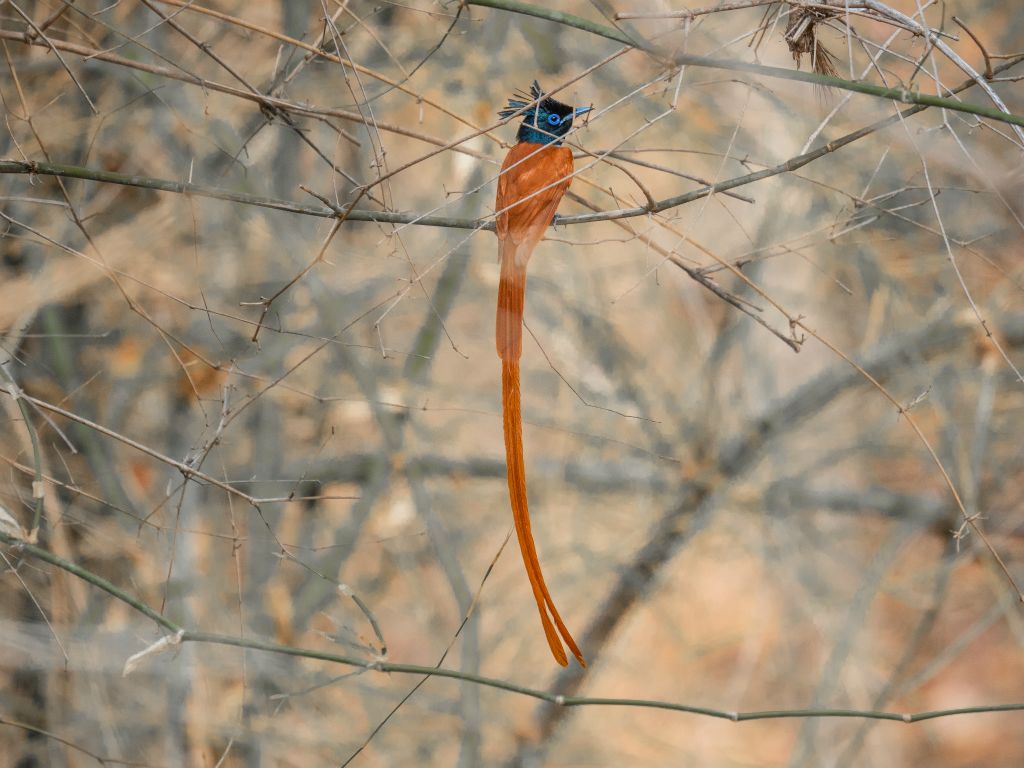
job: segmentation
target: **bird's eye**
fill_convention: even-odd
[[[549,114],[547,120],[550,125],[555,126],[559,125],[561,121],[559,115],[553,113]]]

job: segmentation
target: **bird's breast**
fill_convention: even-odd
[[[513,146],[503,162],[496,200],[497,232],[500,239],[511,238],[519,243],[530,241],[530,251],[550,224],[560,201],[571,182],[573,167],[572,151],[565,147],[523,142]]]

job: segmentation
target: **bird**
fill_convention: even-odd
[[[563,641],[581,666],[586,667],[586,661],[559,614],[544,579],[532,532],[528,507],[522,431],[520,373],[524,303],[527,265],[534,250],[553,221],[560,201],[570,185],[574,167],[572,152],[562,144],[575,119],[591,111],[592,107],[572,107],[545,95],[535,79],[528,95],[517,91],[498,114],[504,119],[522,115],[516,142],[505,157],[498,180],[496,200],[496,230],[499,243],[500,275],[496,316],[496,347],[502,368],[502,405],[509,497],[518,541],[547,642],[556,661],[564,667],[569,664]]]

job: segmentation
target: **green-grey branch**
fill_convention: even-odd
[[[1024,127],[1024,117],[995,108],[961,102],[954,99],[924,94],[907,88],[892,88],[810,72],[732,60],[726,60],[691,54],[677,53],[671,55],[670,61],[677,65],[701,67],[746,72],[774,78],[798,81],[890,99],[903,103],[937,107],[970,114]],[[634,39],[619,29],[598,24],[576,16],[512,0],[467,0],[467,4],[488,7],[536,17],[575,28],[658,55],[658,51],[645,42]]]
[[[466,673],[452,669],[360,658],[307,648],[283,645],[254,639],[206,632],[185,630],[138,599],[96,574],[41,547],[23,541],[0,530],[0,543],[10,545],[16,553],[33,557],[65,570],[142,613],[175,636],[175,641],[205,643],[243,648],[323,661],[373,671],[450,678],[510,692],[563,706],[617,706],[664,710],[699,715],[738,722],[755,720],[817,717],[879,719],[910,723],[957,715],[1018,711],[1024,711],[1024,702],[986,705],[913,713],[847,709],[797,709],[736,712],[657,700],[608,697],[562,697],[543,690],[520,685],[501,679]]]

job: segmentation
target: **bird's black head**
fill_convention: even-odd
[[[520,126],[517,137],[518,142],[560,145],[563,138],[569,131],[572,125],[573,118],[590,111],[590,107],[574,108],[549,97],[541,100],[522,112],[523,121]],[[498,113],[502,118],[510,117],[530,103],[539,99],[544,94],[536,79],[530,88],[530,96],[517,91],[509,100],[507,106]]]

